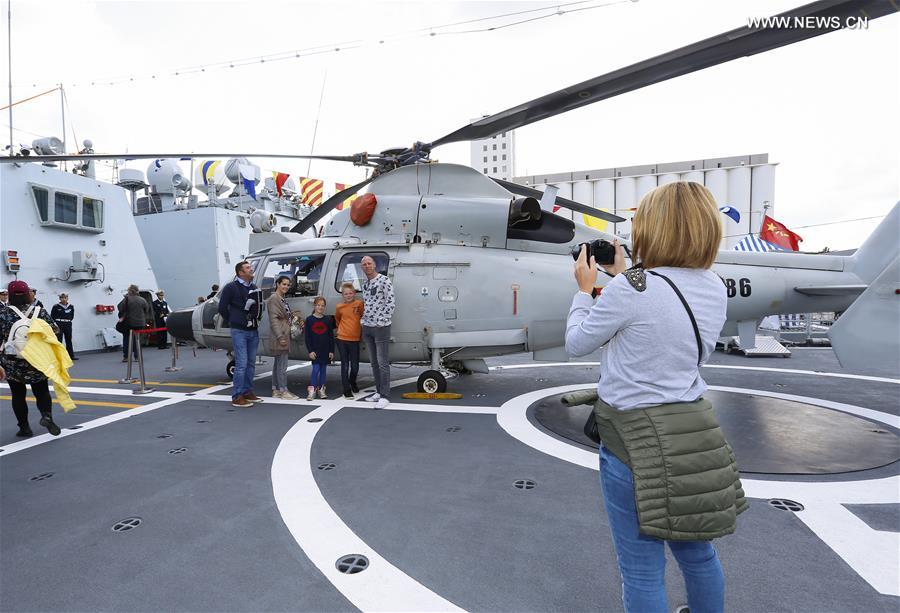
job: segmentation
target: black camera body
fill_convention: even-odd
[[[614,264],[616,251],[614,245],[608,241],[600,239],[596,239],[588,243],[582,243],[573,247],[571,253],[573,260],[577,260],[580,254],[582,246],[587,246],[588,262],[592,256],[598,265],[610,265]]]

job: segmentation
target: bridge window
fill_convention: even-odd
[[[72,230],[80,230],[92,232],[100,232],[104,231],[103,206],[103,201],[92,197],[76,193],[60,191],[50,187],[35,185],[31,185],[31,192],[37,214],[41,225],[62,227]]]
[[[55,210],[54,219],[57,224],[77,225],[77,218],[78,214],[77,203],[78,199],[77,195],[60,192],[55,192]]]

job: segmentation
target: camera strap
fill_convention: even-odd
[[[646,272],[662,279],[672,288],[682,303],[688,314],[693,328],[697,344],[698,352],[698,366],[700,366],[702,359],[702,346],[700,333],[693,313],[686,300],[683,295],[674,283],[666,276],[652,270],[647,270]]]

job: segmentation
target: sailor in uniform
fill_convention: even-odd
[[[152,303],[156,328],[166,327],[166,318],[171,312],[165,297],[165,292],[162,290],[156,291],[157,299]],[[167,331],[157,332],[157,347],[161,350],[167,349],[168,345],[167,340],[168,335]]]
[[[53,306],[50,313],[51,317],[56,323],[59,329],[58,339],[62,342],[64,340],[67,351],[70,357],[74,360],[80,359],[74,356],[72,338],[72,324],[74,317],[74,306],[69,303],[67,293],[61,293],[59,296],[59,303]]]

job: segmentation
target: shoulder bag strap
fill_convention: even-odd
[[[671,287],[678,297],[686,310],[689,316],[694,332],[697,344],[698,352],[698,367],[701,363],[702,359],[702,345],[700,333],[693,313],[686,300],[683,295],[674,283],[666,276],[652,270],[647,270],[646,272],[662,279]]]

